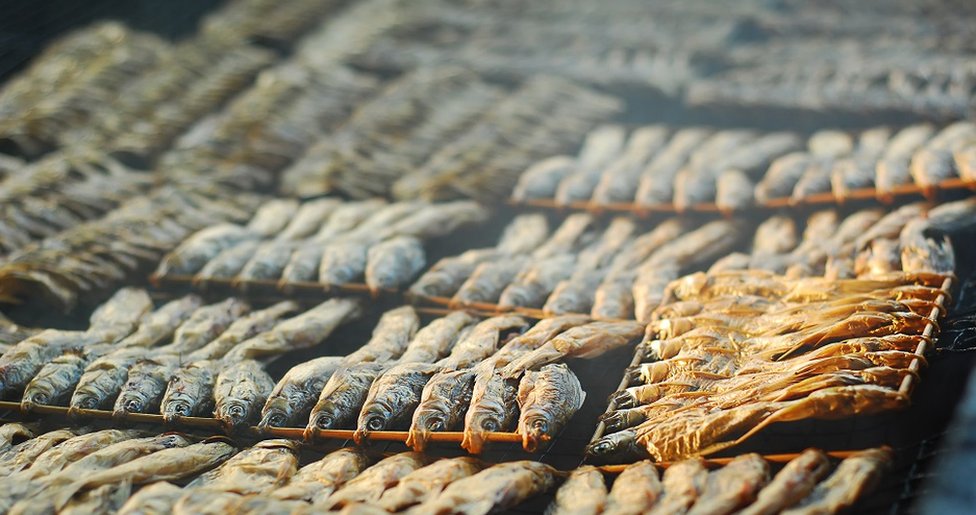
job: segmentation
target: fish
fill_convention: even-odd
[[[534,496],[547,492],[554,488],[561,474],[550,466],[542,463],[522,460],[494,465],[468,477],[457,480],[449,485],[438,495],[432,499],[415,507],[415,513],[428,513],[440,515],[451,513],[462,513],[474,515],[482,515],[511,508]]]
[[[533,251],[545,242],[549,235],[549,223],[545,215],[538,213],[533,214],[523,214],[516,217],[505,227],[495,247],[496,251],[503,255],[514,255],[527,254]]]
[[[420,363],[414,362],[399,364],[382,373],[371,385],[360,410],[354,439],[358,444],[368,438],[370,432],[397,428],[409,422],[414,409],[420,403],[423,387],[441,369],[430,363]]]
[[[369,248],[365,273],[366,284],[374,293],[383,290],[395,289],[410,282],[423,268],[426,264],[426,255],[421,241],[414,236],[399,236],[379,243]]]
[[[769,481],[769,465],[759,454],[751,453],[737,456],[722,468],[709,473],[704,489],[688,514],[693,515],[724,515],[732,513],[752,503],[760,491]]]
[[[292,258],[294,252],[301,247],[302,243],[290,241],[270,240],[261,242],[251,253],[246,263],[236,275],[232,284],[242,291],[251,290],[253,281],[271,281],[279,279]]]
[[[216,379],[213,391],[214,407],[214,417],[218,419],[229,433],[243,428],[259,415],[261,408],[274,388],[275,384],[269,375],[263,369],[259,362],[249,359],[231,364],[221,370]]]
[[[634,300],[632,294],[632,286],[636,278],[636,269],[611,276],[609,274],[597,288],[594,294],[592,307],[590,311],[590,316],[599,319],[634,319]]]
[[[124,484],[118,485],[106,485],[87,491],[68,502],[58,513],[69,515],[81,515],[102,514],[107,515],[116,512],[128,498],[131,492],[131,485]],[[11,513],[21,513],[16,505]],[[33,511],[39,507],[33,504],[29,509]]]
[[[56,474],[71,464],[104,447],[142,435],[140,431],[134,430],[107,429],[76,435],[64,441],[35,457],[24,472],[27,477],[35,479]]]
[[[518,420],[518,406],[517,402],[518,384],[515,380],[507,378],[496,372],[494,359],[490,358],[475,366],[476,375],[471,394],[471,400],[465,415],[463,437],[461,446],[471,454],[480,454],[484,448],[489,433],[509,431],[513,428]]]
[[[502,260],[486,262],[478,265],[471,274],[458,289],[450,301],[451,306],[462,306],[477,303],[492,303],[497,301],[504,290],[530,262],[530,257],[522,255],[518,255]]]
[[[67,482],[71,482],[84,475],[118,466],[140,457],[149,455],[160,450],[184,447],[193,443],[188,436],[176,433],[165,433],[159,435],[144,437],[123,439],[110,445],[104,446],[68,465],[50,480],[49,484]]]
[[[889,448],[878,448],[858,452],[843,460],[829,477],[816,486],[807,496],[802,498],[799,503],[781,512],[793,515],[823,513],[835,513],[850,507],[861,497],[877,487],[883,474],[891,465],[893,458]]]
[[[27,440],[36,436],[37,428],[32,425],[14,422],[11,422],[0,425],[0,456],[2,456],[14,445],[22,439]]]
[[[560,204],[566,204],[576,201],[589,200],[597,184],[604,167],[617,157],[624,147],[627,132],[620,126],[602,126],[590,132],[585,139],[577,157],[575,170],[560,181],[555,193],[555,200]]]
[[[405,237],[415,239],[419,241],[446,236],[462,226],[486,221],[489,213],[475,201],[467,200],[458,201],[432,204],[421,207],[415,212],[391,224],[389,228],[380,233],[382,239],[387,241]]]
[[[661,482],[663,489],[663,494],[657,503],[648,513],[653,514],[664,514],[685,513],[700,496],[704,490],[708,475],[701,459],[689,459],[672,464],[663,474]]]
[[[906,127],[895,134],[890,141],[876,166],[875,185],[879,195],[883,197],[890,196],[893,188],[899,185],[911,182],[911,173],[909,168],[911,156],[925,144],[931,138],[935,131],[934,127],[929,124],[917,124]]]
[[[224,301],[199,308],[182,324],[176,330],[171,343],[155,348],[156,352],[168,354],[186,354],[194,351],[202,347],[217,337],[223,332],[236,320],[250,311],[250,306],[242,300],[234,298],[229,298]]]
[[[676,175],[686,163],[690,157],[712,133],[708,129],[698,128],[690,128],[676,131],[664,149],[652,158],[642,170],[638,186],[635,195],[635,203],[644,206],[664,204],[672,202],[674,180]]]
[[[247,240],[223,250],[201,268],[193,277],[193,285],[203,285],[212,279],[231,279],[239,275],[245,267],[252,259],[263,243],[259,240]]]
[[[39,435],[33,438],[12,446],[0,456],[0,477],[5,477],[31,466],[38,457],[47,451],[69,439],[88,432],[88,428],[78,428],[73,430],[65,429],[54,430]]]
[[[404,452],[386,458],[367,468],[357,476],[346,483],[324,501],[319,507],[329,510],[335,510],[352,503],[361,502],[372,504],[380,499],[384,491],[395,485],[403,478],[409,474],[429,464],[429,458],[420,453],[414,452]]]
[[[462,336],[465,329],[478,321],[476,317],[464,311],[454,311],[443,317],[435,319],[415,333],[403,354],[399,358],[398,363],[402,364],[411,363],[431,363],[445,356]]]
[[[492,248],[468,250],[456,256],[445,257],[437,262],[414,283],[408,290],[411,295],[419,297],[448,297],[453,295],[469,277],[479,265],[503,255],[498,249]]]
[[[562,180],[575,170],[575,160],[569,156],[561,155],[551,157],[538,161],[525,170],[520,176],[512,194],[512,199],[518,201],[554,198],[557,187]]]
[[[89,364],[80,378],[70,399],[68,414],[72,415],[83,409],[102,409],[111,405],[120,392],[127,379],[129,367],[139,360],[148,357],[150,353],[148,349],[137,347],[124,348],[99,358]]]
[[[165,422],[170,423],[178,421],[181,417],[202,416],[211,414],[213,405],[213,391],[220,362],[213,360],[193,362],[184,366],[175,372],[168,383],[160,405],[160,411]]]
[[[934,148],[928,147],[919,150],[912,156],[909,167],[909,171],[916,184],[926,193],[931,194],[940,183],[947,180],[958,176],[954,163],[952,151],[946,148]]]
[[[84,332],[46,329],[19,342],[12,348],[0,356],[0,396],[9,391],[14,391],[25,387],[43,368],[47,364],[69,351],[78,351],[87,346],[99,343],[100,339],[94,335]]]
[[[299,209],[299,202],[294,199],[272,199],[260,205],[245,228],[249,231],[265,238],[273,237],[280,233],[289,223],[295,216]]]
[[[158,277],[186,275],[192,275],[198,272],[212,259],[223,250],[238,244],[242,241],[257,238],[257,234],[241,226],[230,223],[222,223],[205,228],[189,236],[172,251],[163,258],[155,273]]]
[[[265,496],[247,496],[242,498],[238,504],[233,508],[237,513],[255,515],[298,515],[304,513],[309,513],[311,510],[307,503],[300,501],[296,501],[282,500]]]
[[[94,334],[101,343],[116,343],[136,330],[142,320],[153,308],[152,300],[145,289],[125,287],[118,290],[105,302],[95,309],[90,317],[88,333]]]
[[[117,513],[123,515],[165,515],[171,513],[173,505],[185,494],[184,489],[165,481],[160,481],[141,488],[124,503]]]
[[[805,172],[809,163],[813,158],[810,154],[803,152],[791,152],[776,159],[772,162],[762,179],[757,183],[754,193],[757,203],[767,203],[771,200],[785,198],[793,192],[796,185]]]
[[[233,492],[229,492],[217,489],[205,488],[188,489],[174,504],[172,511],[172,515],[183,515],[204,514],[213,515],[234,512],[243,499],[243,497]]]
[[[341,200],[334,198],[323,198],[302,203],[293,214],[293,216],[286,216],[283,220],[285,224],[281,229],[267,233],[260,233],[266,237],[273,237],[280,241],[296,240],[310,236],[323,228],[323,224],[344,205]],[[252,222],[256,219],[256,215]]]
[[[24,411],[32,411],[36,405],[60,405],[69,399],[72,392],[78,383],[87,365],[92,358],[92,354],[80,351],[71,350],[44,365],[27,385],[22,396],[21,407]],[[109,347],[105,346],[95,351],[95,355],[107,352]]]
[[[498,305],[505,308],[518,307],[540,308],[548,297],[561,281],[568,279],[572,275],[577,256],[573,253],[546,257],[534,263],[528,263],[502,291],[498,298]]]
[[[236,453],[237,449],[229,443],[219,440],[206,440],[189,446],[166,449],[135,459],[123,464],[82,477],[67,487],[59,490],[55,496],[55,507],[59,509],[66,504],[77,491],[126,482],[135,485],[154,482],[181,479],[210,469],[224,462]]]
[[[732,212],[744,209],[753,204],[753,196],[754,186],[751,180],[745,173],[738,169],[731,168],[725,170],[719,174],[716,180],[716,188],[715,201],[717,206],[725,212]]]
[[[928,221],[921,219],[916,219],[906,224],[899,236],[899,244],[901,251],[901,270],[907,273],[926,273],[949,274],[954,273],[956,267],[955,256],[950,239],[945,235],[940,236],[934,235],[930,236],[926,233],[930,228]]]
[[[641,336],[644,331],[644,325],[638,322],[628,321],[611,322],[606,320],[586,323],[580,323],[563,331],[549,339],[539,347],[507,365],[503,373],[510,377],[521,371],[534,369],[566,357],[590,359],[613,349],[627,344]]]
[[[606,497],[606,507],[602,513],[609,515],[635,515],[650,512],[664,495],[664,489],[656,466],[651,461],[639,461],[626,467],[616,478],[609,493]]]
[[[365,272],[368,259],[368,250],[373,243],[364,238],[356,239],[347,238],[341,241],[337,241],[324,248],[319,265],[318,282],[328,285],[341,285],[359,280]]]
[[[444,370],[453,370],[472,366],[493,354],[497,348],[503,333],[523,330],[528,326],[528,322],[522,317],[515,315],[500,315],[483,320],[475,325],[469,332],[454,345],[449,356],[435,363]]]
[[[207,489],[234,493],[240,495],[260,495],[269,493],[284,485],[298,470],[298,459],[299,443],[285,439],[271,439],[260,441],[254,445],[241,451],[214,469],[203,473],[184,487],[189,491],[196,489]]]
[[[222,358],[236,345],[270,329],[284,316],[300,309],[298,303],[291,301],[283,301],[261,310],[255,310],[234,321],[216,338],[202,347],[192,352],[186,356],[186,361],[190,363],[206,360],[218,359]]]
[[[540,443],[550,440],[562,430],[582,406],[586,396],[575,374],[564,364],[544,365],[538,372],[527,372],[519,384],[518,399],[521,412],[518,421],[518,432],[522,435],[524,449],[529,452],[536,452]]]
[[[543,312],[548,315],[560,315],[570,313],[590,313],[593,304],[595,292],[605,275],[606,269],[598,270],[585,275],[575,275],[569,279],[561,281],[557,284],[546,300],[542,308]]]
[[[423,388],[419,405],[414,410],[406,444],[419,453],[424,450],[432,432],[447,431],[457,427],[465,417],[467,407],[470,403],[476,372],[472,369],[467,368],[458,370],[442,371],[433,376]]]
[[[923,202],[916,202],[902,206],[887,213],[866,231],[855,238],[855,251],[861,251],[868,247],[877,239],[890,239],[895,238],[899,235],[906,224],[912,220],[923,216],[929,207]]]
[[[324,430],[340,428],[353,421],[364,403],[371,385],[380,374],[389,368],[390,364],[375,362],[368,362],[351,365],[345,365],[336,371],[325,385],[315,405],[311,411],[308,424],[305,430],[304,437],[308,440],[314,440],[318,430]]]
[[[203,301],[199,296],[190,294],[176,299],[165,304],[142,319],[137,330],[117,343],[121,347],[151,347],[173,336],[174,332],[201,306]]]
[[[662,126],[648,126],[639,128],[633,131],[628,139],[626,147],[620,156],[606,167],[601,176],[591,198],[592,202],[599,204],[632,201],[642,172],[647,164],[664,146],[669,135],[669,130]]]
[[[293,289],[289,286],[293,283],[312,282],[317,280],[319,266],[326,244],[322,242],[311,239],[296,244],[291,251],[287,262],[281,272],[278,286],[286,293],[291,293]]]
[[[271,329],[243,341],[232,347],[225,356],[226,361],[261,358],[279,355],[285,352],[312,347],[321,343],[340,325],[357,318],[362,314],[361,305],[356,299],[335,298],[324,302],[300,314],[278,323]]]
[[[130,413],[149,413],[154,412],[159,408],[161,400],[171,377],[178,367],[178,361],[176,357],[163,355],[135,362],[129,370],[128,376],[115,402],[112,415],[117,418],[121,418]]]
[[[361,474],[369,464],[369,459],[360,448],[349,447],[333,451],[322,458],[299,469],[290,479],[288,483],[269,494],[275,498],[285,500],[299,500],[316,504],[321,504],[336,490],[340,488],[349,481]]]
[[[571,253],[576,253],[579,249],[587,244],[589,239],[589,233],[593,228],[596,222],[595,218],[590,213],[575,213],[566,217],[562,224],[557,228],[547,240],[532,251],[532,258],[542,259],[550,256]]]
[[[418,329],[420,324],[419,317],[412,306],[403,306],[384,313],[374,329],[368,342],[360,348],[344,357],[343,363],[347,365],[353,365],[366,362],[385,362],[393,360],[401,356],[405,351]]]
[[[595,467],[588,465],[575,468],[557,491],[553,500],[546,509],[546,515],[597,515],[603,512],[608,500],[608,492],[604,477],[600,470]]]
[[[954,165],[960,177],[968,181],[976,181],[976,144],[970,144],[954,151],[953,154]]]
[[[261,430],[273,427],[286,427],[290,424],[307,416],[325,385],[342,363],[342,357],[337,357],[328,356],[314,359],[298,365],[290,369],[275,386],[268,398],[262,410],[262,417],[258,426]]]
[[[710,203],[714,202],[717,191],[717,170],[713,168],[695,168],[690,165],[679,170],[674,179],[674,193],[672,204],[675,210],[680,213],[685,212],[697,205]]]
[[[607,434],[587,445],[585,453],[588,458],[603,463],[628,463],[649,457],[646,449],[637,443],[637,428],[629,428],[624,430]]]
[[[484,468],[484,464],[475,459],[468,457],[455,458],[438,460],[431,464],[411,472],[401,478],[395,486],[385,491],[375,505],[390,512],[401,511],[412,506],[420,504],[440,494],[447,486],[455,481],[471,476]]]

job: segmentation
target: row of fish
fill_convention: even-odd
[[[759,133],[741,129],[714,130],[702,127],[675,129],[660,125],[642,127],[629,132],[618,126],[602,126],[590,132],[576,156],[561,155],[541,160],[523,172],[511,196],[517,201],[552,200],[560,206],[584,202],[591,206],[629,204],[637,208],[671,204],[679,212],[703,204],[713,204],[725,211],[734,211],[786,197],[795,204],[820,194],[831,194],[840,203],[854,190],[875,189],[879,198],[887,198],[913,185],[930,194],[943,181],[959,178],[976,182],[976,126],[971,122],[958,122],[939,128],[929,124],[911,125],[898,130],[880,126],[855,133],[833,130],[816,131],[806,142],[792,132]]]
[[[435,459],[413,451],[376,459],[356,448],[339,449],[309,462],[297,442],[279,439],[265,440],[242,450],[221,439],[201,440],[177,433],[156,435],[134,430],[59,429],[41,433],[35,427],[14,423],[0,426],[0,473],[8,487],[0,495],[0,507],[6,513],[123,513],[127,514],[196,513],[310,513],[341,510],[345,513],[384,513],[388,512],[485,514],[513,507],[533,497],[551,491],[565,474],[547,465],[528,460],[493,465],[470,458]]]
[[[448,234],[465,225],[483,222],[488,215],[485,209],[470,200],[432,204],[424,202],[388,202],[378,199],[345,202],[336,198],[323,198],[302,203],[287,199],[271,200],[261,205],[246,225],[226,223],[207,227],[191,235],[162,259],[156,272],[156,278],[192,276],[195,283],[204,285],[211,280],[230,281],[247,290],[250,281],[278,281],[287,292],[290,283],[315,282],[332,286],[364,281],[372,291],[396,289],[411,282],[426,265],[425,241]]]
[[[436,459],[412,451],[375,460],[357,448],[343,448],[310,462],[303,459],[301,446],[290,440],[265,440],[241,451],[219,438],[201,441],[176,433],[154,435],[133,430],[60,429],[42,433],[28,425],[13,423],[0,426],[0,473],[8,487],[0,496],[0,507],[11,513],[117,513],[134,514],[177,513],[306,513],[328,511],[348,513],[384,513],[389,512],[485,514],[511,509],[539,495],[554,494],[547,513],[563,515],[666,513],[712,514],[835,513],[851,507],[876,487],[893,460],[890,450],[883,448],[855,452],[835,466],[823,452],[812,448],[798,455],[771,477],[771,465],[755,453],[738,456],[726,465],[709,471],[699,458],[673,463],[661,473],[652,462],[642,461],[628,466],[608,485],[602,471],[589,465],[565,473],[537,461],[515,461],[492,465],[468,457]]]
[[[548,513],[555,515],[627,515],[652,514],[725,515],[735,513],[746,515],[767,515],[785,513],[792,515],[837,513],[851,507],[877,487],[892,461],[890,449],[880,448],[855,452],[834,467],[827,455],[816,449],[808,449],[790,461],[770,478],[772,465],[757,454],[738,455],[723,466],[710,471],[699,458],[671,463],[661,474],[651,461],[642,461],[629,465],[616,477],[608,490],[603,474],[597,467],[585,466],[572,471],[557,492]]]
[[[943,294],[941,276],[930,279],[910,274],[890,274],[855,279],[789,278],[755,270],[686,275],[668,286],[668,299],[656,311],[637,353],[641,363],[628,371],[628,387],[612,396],[610,410],[603,417],[606,434],[589,445],[588,453],[596,459],[620,459],[634,453],[662,460],[709,454],[739,444],[775,423],[807,419],[840,419],[903,408],[910,402],[904,382],[917,379],[917,367],[925,361],[916,352],[918,345],[935,337],[926,331],[937,326],[928,318]]]
[[[290,351],[305,349],[321,344],[337,327],[361,315],[359,303],[346,299],[332,299],[303,312],[295,302],[285,301],[256,311],[242,301],[231,298],[208,306],[191,294],[155,308],[145,291],[126,288],[93,312],[88,331],[43,330],[10,347],[0,358],[0,393],[22,392],[21,408],[27,412],[40,405],[68,405],[70,415],[88,409],[111,409],[118,418],[131,413],[162,412],[168,421],[184,416],[206,416],[212,413],[231,430],[249,423],[259,411],[274,384],[262,365]],[[362,351],[353,358],[366,360]]]

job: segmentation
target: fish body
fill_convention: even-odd
[[[495,248],[500,253],[504,255],[511,255],[528,254],[544,243],[549,235],[549,223],[545,215],[539,213],[519,215],[506,226]]]
[[[732,513],[739,509],[752,503],[759,492],[769,480],[769,464],[760,456],[753,453],[738,456],[722,468],[709,473],[703,492],[690,511],[688,515],[723,515]]]
[[[256,246],[250,254],[248,259],[235,278],[234,284],[245,291],[251,288],[249,281],[272,281],[280,278],[291,259],[294,251],[302,245],[297,242],[272,240],[263,242]]]
[[[255,254],[262,244],[260,240],[247,240],[223,250],[205,265],[193,278],[193,284],[205,284],[207,280],[216,279],[231,279],[239,275]]]
[[[459,425],[464,418],[466,410],[470,403],[476,373],[472,368],[458,370],[444,371],[433,376],[424,387],[419,405],[414,411],[406,444],[418,452],[423,450],[432,432],[451,430]]]
[[[294,218],[299,209],[299,201],[292,199],[274,199],[264,203],[256,210],[254,215],[248,223],[246,229],[261,236],[266,238],[273,237],[283,230],[288,223]]]
[[[33,438],[35,435],[36,428],[30,425],[14,422],[0,425],[0,457],[14,445],[14,441],[22,438],[26,440]]]
[[[119,342],[119,347],[133,346],[150,347],[159,343],[172,336],[178,327],[192,315],[202,304],[202,299],[195,295],[188,295],[169,302],[165,304],[145,317],[141,322],[136,331]]]
[[[365,271],[365,277],[366,283],[372,291],[394,289],[406,284],[414,278],[423,268],[426,264],[426,255],[421,241],[414,236],[398,236],[370,247],[367,256],[367,265]]]
[[[220,420],[227,431],[234,431],[240,429],[253,421],[260,413],[261,408],[274,388],[275,384],[259,362],[252,360],[244,360],[229,365],[221,370],[216,379],[213,391],[214,407],[214,417]]]
[[[569,278],[573,272],[576,261],[576,254],[563,254],[549,257],[527,265],[518,274],[502,291],[498,299],[498,306],[503,307],[522,307],[539,308],[560,282]]]
[[[572,471],[569,476],[556,493],[555,498],[546,510],[546,515],[597,515],[603,512],[607,502],[608,493],[604,477],[600,470],[592,466],[581,466]]]
[[[475,367],[476,373],[470,404],[465,416],[464,434],[461,446],[472,454],[481,454],[489,433],[512,430],[518,419],[518,407],[516,400],[518,385],[514,379],[506,378],[496,371],[492,357]]]
[[[82,434],[69,438],[35,458],[25,473],[32,478],[38,478],[58,473],[71,464],[91,454],[104,447],[139,436],[141,432],[133,430],[124,430],[109,429]]]
[[[327,285],[341,285],[359,280],[365,272],[368,260],[368,251],[372,242],[362,239],[347,239],[330,244],[324,248],[319,265],[318,281]]]
[[[386,312],[381,317],[373,331],[369,341],[359,349],[347,355],[344,360],[344,364],[353,365],[366,362],[386,362],[400,357],[405,351],[420,325],[419,317],[412,306],[404,306]]]
[[[698,498],[704,490],[708,472],[700,459],[689,459],[672,464],[662,475],[663,496],[648,513],[664,515],[664,514],[685,513]]]
[[[153,303],[147,291],[139,288],[126,287],[120,289],[105,302],[95,309],[90,318],[88,333],[94,334],[101,343],[116,343],[136,330],[142,320],[153,309]]]
[[[441,369],[433,364],[416,362],[398,364],[382,373],[371,385],[360,411],[354,439],[358,442],[367,437],[371,431],[394,429],[409,423],[411,415],[420,402],[423,389],[427,382]]]
[[[835,513],[850,507],[863,495],[878,485],[882,475],[892,462],[892,454],[888,448],[864,450],[843,460],[829,477],[816,486],[812,491],[797,504],[782,512],[792,515],[826,513]]]
[[[75,388],[91,358],[84,351],[70,351],[45,364],[26,386],[22,397],[21,406],[25,411],[30,411],[37,405],[60,405],[69,398],[71,393]]]
[[[236,320],[216,338],[202,347],[190,353],[184,360],[191,363],[199,361],[223,358],[230,350],[238,344],[270,329],[284,316],[299,309],[299,305],[292,301],[283,301],[261,310],[253,311]]]
[[[445,356],[460,338],[464,329],[478,321],[477,318],[463,311],[455,311],[443,317],[436,319],[417,331],[398,361],[402,364],[409,363],[431,363]]]
[[[269,493],[285,484],[297,471],[299,443],[285,439],[271,439],[261,441],[235,455],[215,469],[206,472],[195,479],[185,487],[189,491],[200,488],[234,493],[240,495],[260,495]]]
[[[311,412],[305,434],[306,439],[314,439],[316,430],[335,429],[343,427],[353,421],[365,401],[372,383],[384,371],[389,368],[388,364],[371,362],[345,366],[337,370],[325,385],[316,403]]]
[[[178,362],[176,358],[171,356],[160,356],[136,362],[129,370],[128,377],[115,402],[113,412],[114,417],[121,417],[130,413],[149,413],[157,411],[170,379],[177,368]]]
[[[656,467],[651,461],[640,461],[626,467],[615,479],[606,501],[606,507],[603,513],[610,515],[635,515],[650,512],[665,493]]]
[[[282,241],[296,240],[307,237],[322,229],[324,224],[343,204],[339,199],[331,198],[323,198],[302,203],[293,216],[285,216],[283,220],[286,224],[280,232],[274,231],[266,235]]]
[[[437,262],[410,287],[410,293],[417,296],[450,297],[459,289],[479,265],[492,259],[505,254],[494,248],[468,250],[456,256],[445,257]]]
[[[353,299],[335,298],[322,303],[298,315],[277,323],[273,328],[243,341],[232,347],[224,357],[229,361],[260,358],[278,355],[288,351],[308,348],[320,344],[340,325],[356,318],[362,314],[359,302]]]
[[[10,447],[7,451],[0,456],[0,476],[7,476],[31,466],[38,457],[52,448],[69,439],[83,433],[85,431],[73,431],[66,429],[60,429],[45,433]]]
[[[525,255],[518,255],[502,260],[485,262],[478,265],[471,274],[458,289],[450,301],[452,305],[462,306],[474,303],[492,303],[497,301],[504,290],[516,277],[531,260]]]
[[[262,410],[262,418],[258,428],[285,427],[303,418],[312,407],[325,385],[341,364],[343,358],[328,356],[314,359],[296,366],[289,370],[275,386],[268,398]]]
[[[559,434],[569,421],[582,406],[586,396],[575,374],[564,364],[551,364],[542,367],[538,372],[528,372],[520,384],[518,396],[521,413],[518,420],[518,432],[522,435],[524,448],[533,453],[541,444]]]
[[[449,356],[436,363],[444,370],[451,370],[469,367],[483,360],[495,352],[503,332],[514,330],[523,330],[528,324],[524,318],[514,315],[502,315],[489,318],[473,326],[469,332],[455,344]]]
[[[46,329],[19,342],[0,357],[0,395],[25,387],[45,365],[65,353],[72,350],[77,351],[89,345],[97,343],[98,339],[92,335],[83,332]]]
[[[249,305],[240,299],[230,298],[221,302],[199,308],[182,324],[176,330],[171,344],[156,348],[157,352],[169,354],[186,354],[194,351],[204,346],[216,338],[222,333],[236,320],[247,313],[250,309]]]
[[[185,494],[183,489],[169,482],[161,481],[144,487],[129,498],[117,513],[125,515],[166,515],[171,513],[173,505]]]
[[[553,198],[559,183],[575,169],[575,160],[568,156],[554,156],[537,162],[525,170],[520,177],[512,194],[512,199],[520,201],[538,199],[549,199]]]
[[[505,374],[511,376],[525,370],[533,369],[565,357],[571,357],[588,359],[629,343],[640,337],[644,331],[644,325],[637,322],[624,321],[618,322],[596,321],[570,327],[551,338],[534,350],[518,358],[506,367]]]
[[[80,409],[100,409],[107,408],[119,394],[127,379],[129,367],[136,362],[149,356],[150,350],[139,347],[132,347],[119,350],[95,360],[88,365],[80,378],[69,402],[69,414]]]
[[[224,223],[206,228],[195,233],[185,240],[169,254],[165,256],[156,272],[157,276],[178,275],[192,275],[200,271],[203,266],[223,250],[247,239],[256,238],[256,234],[243,227],[234,224]]]
[[[414,452],[404,452],[386,458],[366,469],[356,477],[349,481],[337,491],[330,496],[321,506],[327,509],[334,510],[349,504],[358,502],[373,503],[379,500],[385,490],[395,485],[403,478],[409,474],[425,466],[429,461],[427,457],[422,454]]]
[[[511,508],[532,497],[548,491],[555,487],[559,473],[551,467],[542,463],[530,461],[517,461],[495,465],[478,473],[456,481],[447,486],[439,495],[415,508],[417,513],[430,513],[434,514],[461,513],[482,515]]]
[[[287,484],[273,491],[270,495],[276,498],[286,500],[299,500],[316,504],[323,502],[336,490],[352,479],[358,476],[369,464],[369,460],[360,448],[344,448],[328,454],[319,460],[311,463],[301,468],[292,476]]]
[[[424,467],[413,471],[400,479],[396,486],[385,491],[376,505],[391,512],[400,511],[415,505],[420,504],[436,496],[445,488],[453,482],[475,474],[483,468],[483,464],[472,458],[464,457],[449,459],[442,459]]]
[[[219,367],[221,366],[218,361],[206,360],[191,363],[176,370],[168,383],[160,405],[160,412],[167,423],[176,422],[180,417],[204,416],[212,412],[213,404],[213,393]]]

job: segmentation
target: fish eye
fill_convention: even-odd
[[[268,426],[276,426],[276,427],[280,426],[284,423],[285,419],[284,415],[280,413],[273,413],[268,416],[267,420]]]
[[[315,420],[315,425],[320,429],[330,429],[333,424],[333,420],[330,416],[326,415],[318,415]]]
[[[382,417],[376,416],[377,417],[372,417],[368,420],[366,425],[368,429],[375,431],[379,431],[383,429],[385,424]]]
[[[606,454],[612,451],[613,445],[609,442],[605,440],[597,443],[593,446],[592,451],[595,454]]]
[[[549,432],[549,425],[547,421],[543,419],[537,419],[532,423],[533,428],[540,432],[545,433]]]
[[[39,404],[45,404],[48,400],[48,396],[43,393],[35,393],[28,399],[32,402]]]
[[[243,406],[237,404],[233,404],[228,409],[228,414],[233,417],[243,417],[245,414],[245,410]]]
[[[485,430],[491,432],[495,432],[499,430],[500,426],[496,420],[492,419],[487,419],[482,422],[481,426]]]
[[[433,417],[428,420],[427,426],[430,430],[435,431],[441,431],[445,429],[445,422],[443,418],[439,417]]]
[[[94,398],[90,397],[86,397],[77,403],[79,409],[93,409],[97,407],[98,401]]]
[[[124,403],[124,407],[126,411],[131,412],[136,412],[141,410],[141,402],[137,400],[133,399],[128,401]]]

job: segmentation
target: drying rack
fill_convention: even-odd
[[[655,214],[698,213],[719,214],[730,216],[741,211],[754,210],[767,210],[806,205],[820,206],[827,205],[840,205],[846,202],[873,201],[887,205],[893,203],[898,197],[923,197],[931,199],[940,191],[976,190],[976,179],[951,178],[929,187],[923,187],[913,183],[895,186],[889,192],[881,193],[874,188],[851,189],[843,197],[830,192],[817,193],[798,200],[790,198],[778,198],[756,203],[747,209],[739,210],[730,210],[724,209],[713,203],[704,203],[694,204],[682,210],[677,209],[675,205],[670,203],[655,204],[617,203],[600,203],[587,200],[564,204],[558,203],[553,199],[510,200],[510,205],[524,207],[544,208],[554,210],[586,211],[599,214],[604,212],[625,213],[640,217],[648,217]]]
[[[406,296],[415,306],[424,307],[446,313],[455,310],[462,310],[485,316],[492,316],[504,313],[512,313],[536,320],[553,317],[557,314],[545,313],[542,309],[523,307],[505,307],[492,303],[477,302],[458,304],[453,303],[450,297],[431,296],[412,294]]]
[[[939,288],[939,293],[934,300],[934,305],[927,317],[928,321],[913,352],[914,356],[906,370],[908,371],[898,388],[898,394],[906,398],[910,398],[918,380],[920,370],[925,361],[924,355],[928,352],[937,334],[938,328],[938,320],[947,314],[946,302],[951,298],[949,293],[953,284],[953,276],[945,276]],[[590,442],[594,442],[605,436],[606,424],[600,419]],[[639,344],[630,365],[629,370],[640,365],[643,360],[642,348]],[[630,374],[625,374],[618,386],[617,391],[622,391],[631,386]],[[611,400],[608,404],[607,413],[614,411],[617,403]],[[727,458],[712,458],[717,461]],[[795,454],[784,454],[784,456],[795,456]]]
[[[278,298],[282,300],[290,300],[299,297],[323,300],[338,295],[346,295],[367,296],[373,299],[382,298],[399,298],[400,290],[384,288],[374,290],[364,283],[347,283],[339,285],[333,285],[311,281],[293,282],[284,282],[277,280],[241,280],[234,278],[216,278],[198,279],[194,276],[182,275],[171,275],[161,276],[153,273],[148,280],[160,291],[176,293],[220,291],[231,292],[245,297]]]

